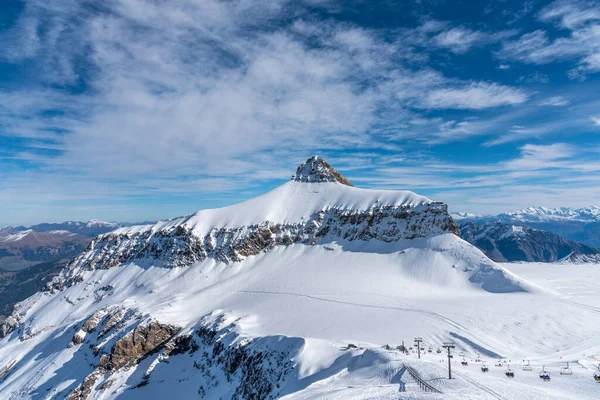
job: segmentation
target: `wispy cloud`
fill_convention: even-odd
[[[568,73],[571,78],[585,78],[587,74],[600,71],[600,10],[600,1],[558,0],[543,8],[538,15],[539,21],[556,24],[560,28],[566,30],[569,34],[550,39],[546,30],[537,30],[524,34],[516,40],[505,41],[502,49],[497,54],[500,58],[516,60],[536,64],[545,64],[558,61],[571,60],[578,60],[577,65]]]
[[[425,100],[425,105],[432,108],[480,109],[505,105],[511,105],[523,103],[527,100],[527,95],[524,91],[510,87],[495,84],[483,83],[473,83],[467,86],[458,88],[446,88],[433,90],[428,93]]]
[[[569,105],[569,100],[561,96],[553,96],[540,101],[539,105],[546,106],[560,107]]]
[[[464,27],[454,27],[443,31],[434,36],[432,40],[435,46],[448,49],[452,52],[459,54],[463,54],[473,47],[482,46],[486,44],[497,42],[515,35],[517,31],[513,30],[490,33],[472,30]]]

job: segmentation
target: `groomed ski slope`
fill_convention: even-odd
[[[0,344],[0,360],[9,360],[29,352],[34,345],[42,356],[0,381],[2,393],[23,393],[25,389],[46,381],[57,382],[56,375],[67,381],[72,371],[68,368],[71,349],[65,348],[70,335],[60,335],[61,327],[81,320],[107,303],[135,307],[163,322],[185,325],[216,310],[235,316],[238,332],[249,337],[281,335],[303,341],[297,358],[300,374],[288,383],[290,392],[286,398],[388,398],[393,393],[401,398],[495,398],[477,385],[482,385],[508,399],[595,399],[600,395],[600,386],[591,379],[600,351],[598,293],[590,284],[600,278],[600,266],[504,265],[542,288],[528,293],[490,294],[460,280],[453,281],[431,268],[430,250],[408,249],[403,252],[372,252],[350,251],[337,245],[313,246],[295,245],[252,258],[232,267],[211,262],[186,269],[143,268],[128,265],[91,273],[85,285],[77,285],[54,297],[41,296],[34,307],[35,316],[27,328],[38,335],[24,342],[16,340]],[[407,362],[423,374],[437,378],[445,376],[445,364],[435,352],[424,356],[424,361],[380,349],[385,344],[410,343],[414,336],[424,337],[426,347],[438,348],[444,340],[453,340],[469,362],[479,355],[491,368],[490,374],[483,375],[473,361],[469,367],[455,365],[456,381],[435,381],[444,396],[409,391],[399,392],[401,386],[418,389],[414,382],[394,382],[394,375]],[[99,398],[110,398],[119,393],[125,398],[142,398],[161,390],[191,395],[196,388],[174,383],[181,377],[172,364],[152,377],[158,381],[131,391],[124,389],[133,385],[127,372],[119,373],[124,388],[116,393],[97,393]],[[99,302],[89,298],[90,287],[109,285],[115,286],[115,294]],[[492,366],[499,356],[511,360],[517,376],[509,381],[503,374],[506,369]],[[352,351],[357,368],[340,348],[349,343],[360,345],[365,349]],[[553,373],[553,380],[547,384],[536,376],[543,364]],[[566,361],[570,361],[574,374],[568,377],[557,374]],[[521,372],[520,367],[526,357],[534,367],[533,372]],[[192,380],[192,368],[186,372]],[[419,266],[417,259],[427,260]],[[422,253],[412,258],[412,252]]]

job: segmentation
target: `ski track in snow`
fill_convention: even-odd
[[[499,400],[510,400],[496,392],[488,387],[480,383],[464,374],[457,372],[453,372],[455,375],[460,377],[481,390],[487,393],[493,397]]]

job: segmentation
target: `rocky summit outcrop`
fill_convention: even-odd
[[[313,156],[297,168],[296,174],[292,176],[292,180],[300,182],[312,183],[327,182],[337,182],[347,186],[354,186],[347,179],[338,172],[319,156]]]

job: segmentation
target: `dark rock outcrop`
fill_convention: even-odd
[[[146,325],[139,325],[131,332],[126,335],[115,344],[111,350],[109,366],[113,369],[117,369],[134,363],[139,359],[147,355],[166,343],[182,329],[172,325],[166,325],[156,322],[152,322]]]
[[[333,182],[337,182],[347,186],[353,186],[349,181],[326,162],[318,156],[313,156],[297,168],[296,174],[291,179],[299,182],[312,183]]]

